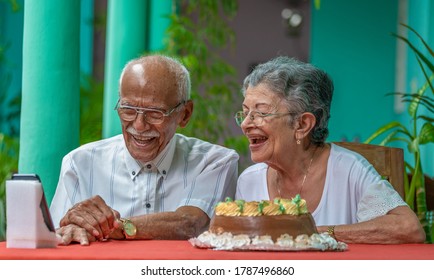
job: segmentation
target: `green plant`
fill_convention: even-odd
[[[422,43],[428,55],[427,57],[423,51],[419,50],[414,43],[407,38],[397,34],[392,34],[397,38],[407,44],[414,53],[421,70],[426,80],[425,84],[415,93],[391,93],[400,95],[403,102],[408,103],[408,113],[411,123],[409,127],[397,121],[393,121],[381,127],[368,138],[364,143],[369,143],[380,136],[386,134],[379,145],[385,145],[394,141],[400,141],[406,144],[410,153],[414,156],[414,166],[407,161],[406,164],[405,180],[404,184],[405,188],[405,200],[409,206],[413,208],[418,216],[421,223],[425,230],[427,237],[427,242],[432,243],[432,225],[430,226],[427,220],[427,209],[425,187],[425,175],[422,167],[420,146],[430,143],[434,143],[434,117],[423,114],[420,109],[423,107],[429,112],[434,113],[434,90],[433,84],[434,74],[434,66],[432,60],[434,57],[434,52],[420,35],[412,28],[407,25],[402,24],[415,35]],[[408,173],[412,175],[409,181]],[[433,97],[427,96],[430,92]]]
[[[21,5],[19,4],[17,0],[1,0],[0,2],[8,2],[8,3],[10,6],[12,11],[15,12],[19,11],[21,9]]]
[[[19,143],[18,138],[14,138],[7,136],[3,134],[0,134],[0,241],[5,240],[6,218],[5,211],[6,207],[6,199],[5,188],[6,180],[10,179],[12,174],[17,171],[18,167],[18,161]]]
[[[0,81],[0,165],[0,241],[6,240],[6,193],[5,188],[6,180],[10,179],[12,174],[18,170],[18,165],[19,141],[18,137],[19,133],[19,125],[21,101],[21,94],[13,95],[14,96],[9,95],[7,90],[10,86],[11,78],[11,74],[5,74]],[[4,63],[6,60],[4,55],[10,44],[2,44],[0,41],[0,63]],[[7,0],[8,4],[10,4],[12,11],[16,12],[20,10],[20,6],[16,0]]]
[[[9,88],[10,84],[12,78],[10,74],[6,74],[0,82],[0,130],[3,133],[14,137],[19,135],[20,107],[21,109],[21,93],[15,94],[13,95],[8,93],[7,89]]]
[[[91,76],[81,75],[80,90],[80,145],[88,143],[93,141],[100,140],[102,136],[102,126],[103,104],[103,83],[94,79]]]
[[[235,136],[228,124],[233,123],[233,115],[238,104],[235,99],[240,91],[239,86],[235,79],[236,73],[235,69],[221,58],[221,51],[231,47],[235,41],[234,31],[229,27],[228,23],[236,14],[238,6],[236,0],[221,0],[217,1],[199,0],[186,1],[182,0],[175,0],[174,4],[180,11],[169,15],[170,24],[167,30],[167,39],[164,50],[159,53],[177,57],[184,63],[191,73],[192,91],[192,98],[195,103],[193,116],[188,126],[179,130],[184,134],[202,138],[212,142],[218,142],[235,149],[241,154],[246,153],[248,146],[244,137]]]
[[[0,108],[5,108],[0,111],[0,126],[2,133],[0,133],[0,242],[6,239],[6,214],[5,209],[6,203],[5,184],[6,180],[10,178],[13,172],[16,172],[18,168],[18,145],[19,141],[17,137],[19,132],[16,128],[19,123],[20,111],[20,106],[21,94],[13,98],[9,98],[6,90],[9,84],[10,76],[6,76],[5,86],[1,86],[0,95]],[[3,133],[4,132],[9,133],[9,136]]]

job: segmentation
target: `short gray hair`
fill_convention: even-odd
[[[330,117],[330,111],[333,92],[334,88],[333,83],[329,75],[322,70],[308,63],[305,63],[290,57],[280,56],[262,64],[257,65],[249,75],[244,80],[242,90],[243,96],[248,88],[256,86],[260,84],[264,84],[272,91],[286,100],[289,111],[299,114],[306,112],[312,113],[316,118],[316,123],[313,129],[310,137],[312,142],[318,145],[324,143],[328,135],[328,121]],[[294,125],[294,119],[291,118],[290,125]]]
[[[178,59],[171,57],[163,55],[150,55],[148,56],[143,56],[129,61],[124,67],[121,73],[119,81],[119,88],[121,88],[121,84],[123,76],[126,70],[131,66],[135,64],[139,64],[143,65],[157,63],[162,64],[166,67],[170,73],[173,73],[177,81],[178,95],[180,99],[185,101],[191,99],[191,84],[189,71],[187,69]]]

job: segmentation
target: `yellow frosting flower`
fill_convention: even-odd
[[[307,209],[307,205],[305,200],[301,199],[300,195],[295,195],[297,196],[291,199],[281,199],[280,202],[284,210],[284,213],[290,215],[296,215],[305,214],[308,212]]]
[[[243,210],[243,206],[244,202],[240,200],[234,201],[233,201],[229,198],[227,198],[225,202],[221,202],[216,205],[215,211],[216,215],[229,216],[240,216]]]
[[[243,211],[241,214],[241,216],[259,216],[263,214],[259,211],[259,202],[255,201],[250,201],[252,202],[247,202],[244,204]]]
[[[306,201],[303,198],[302,200],[298,194],[295,198],[289,199],[277,198],[272,201],[264,200],[259,202],[255,201],[246,202],[243,200],[237,200],[233,201],[232,199],[228,198],[223,202],[218,203],[215,208],[216,215],[223,216],[254,216],[269,215],[269,216],[286,214],[289,215],[297,215],[304,214],[308,213]]]
[[[263,207],[263,215],[267,215],[271,216],[276,215],[280,215],[282,214],[282,210],[279,204],[272,203],[270,202],[269,204]]]

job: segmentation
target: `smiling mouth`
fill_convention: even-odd
[[[135,135],[131,135],[135,142],[140,145],[146,145],[150,143],[151,142],[157,138],[155,137],[146,137]]]
[[[266,142],[268,138],[266,137],[251,137],[250,139],[249,137],[250,143],[251,144],[260,144]]]

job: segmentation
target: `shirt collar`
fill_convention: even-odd
[[[165,148],[153,161],[160,174],[165,178],[167,175],[173,160],[176,144],[176,135],[174,135]]]
[[[175,141],[176,136],[174,136],[169,142],[163,150],[163,151],[158,154],[156,158],[148,162],[142,163],[131,156],[124,142],[123,144],[125,153],[124,154],[124,158],[131,180],[134,180],[136,176],[140,173],[142,169],[146,169],[153,170],[157,169],[158,173],[162,175],[165,178],[167,174],[173,160],[176,144],[176,139]]]
[[[124,161],[127,167],[131,180],[134,180],[136,176],[140,173],[141,169],[143,168],[139,161],[138,161],[132,157],[127,148],[124,139],[123,143],[124,151],[123,155],[124,157]]]

